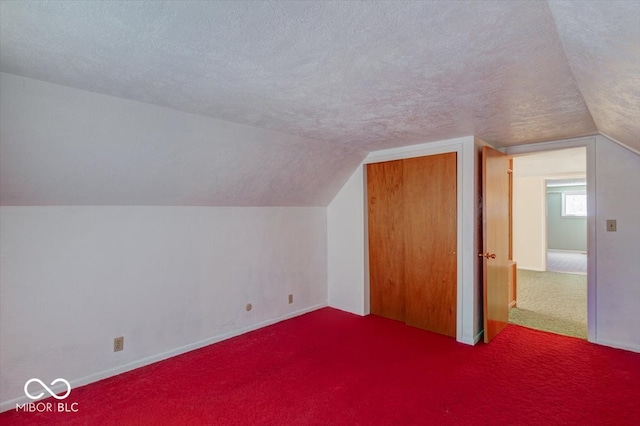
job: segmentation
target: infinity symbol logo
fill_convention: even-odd
[[[52,381],[50,385],[53,387],[56,383],[63,383],[66,385],[67,389],[66,393],[61,396],[56,395],[56,393],[49,388],[44,382],[37,378],[32,378],[27,381],[24,386],[24,391],[26,396],[31,399],[35,400],[41,398],[44,394],[44,392],[41,392],[35,396],[30,394],[28,390],[29,383],[35,382],[39,383],[51,396],[58,400],[65,399],[69,395],[71,391],[71,387],[69,382],[62,378],[58,378]]]

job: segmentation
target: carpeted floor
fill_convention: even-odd
[[[517,307],[510,310],[509,319],[511,323],[546,331],[587,339],[587,304],[586,275],[518,270],[517,275]]]
[[[74,388],[65,400],[67,404],[76,403],[77,412],[51,412],[35,413],[10,411],[0,414],[0,424],[21,425],[301,425],[640,425],[640,354],[594,345],[582,340],[510,325],[489,344],[464,345],[451,338],[411,327],[399,322],[375,316],[362,317],[326,308],[231,339],[86,386]]]
[[[547,258],[546,267],[547,271],[568,273],[587,274],[587,254],[582,252],[547,250]]]

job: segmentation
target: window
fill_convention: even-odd
[[[585,191],[575,191],[571,192],[567,191],[562,191],[562,217],[587,217],[587,197]]]

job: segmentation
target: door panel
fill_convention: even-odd
[[[487,343],[497,335],[508,324],[509,298],[508,290],[509,238],[509,157],[498,151],[485,146],[482,151],[483,161],[482,177],[483,199],[483,254],[483,279],[484,313],[484,339]]]
[[[370,273],[370,312],[374,314],[405,322],[404,238],[403,193],[402,187],[403,167],[402,161],[392,161],[367,165],[368,217]]]
[[[456,337],[457,277],[457,192],[456,153],[443,154],[403,160],[404,218],[406,309],[406,324]]]

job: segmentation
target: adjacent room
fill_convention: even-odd
[[[640,1],[127,1],[0,1],[0,424],[348,425],[640,424],[640,118]],[[558,303],[573,298],[555,290],[580,289],[578,309]],[[558,305],[567,317],[548,313]]]
[[[513,257],[517,266],[516,297],[508,317],[512,323],[584,339],[588,338],[587,313],[587,261],[588,257],[587,234],[587,153],[585,148],[572,148],[513,157],[513,252]]]

